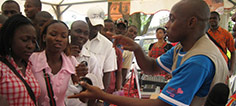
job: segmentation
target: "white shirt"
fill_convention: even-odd
[[[88,64],[88,73],[92,73],[92,74],[96,75],[96,76],[98,80],[98,86],[96,86],[102,89],[104,89],[102,77],[100,77],[104,75],[103,74],[102,72],[98,70],[98,61],[96,57],[86,49],[84,48],[83,48],[80,53],[79,56],[76,57],[76,59],[80,64],[82,61],[86,61]]]
[[[65,102],[66,106],[87,106],[87,103],[84,103],[79,100],[80,99],[75,98],[71,99],[65,98]],[[85,76],[90,79],[91,79],[92,82],[94,86],[99,86],[99,83],[97,78],[96,75],[92,74],[94,73],[89,73]],[[70,89],[70,85],[74,85],[73,84],[72,80],[69,81],[69,86],[67,87],[69,87],[67,91],[66,92],[66,97],[73,95],[74,95],[75,92],[72,91],[72,89]]]
[[[95,55],[97,59],[99,64],[98,66],[98,70],[99,70],[104,73],[113,71],[117,70],[117,62],[116,58],[115,49],[114,50],[113,45],[111,41],[110,41],[98,32],[97,36],[93,39],[90,41],[89,39],[84,46],[88,51]],[[103,74],[102,77],[103,79]]]

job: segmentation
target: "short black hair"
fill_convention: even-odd
[[[7,0],[2,4],[1,9],[2,11],[3,9],[3,5],[5,5],[7,3],[15,3],[17,6],[19,10],[20,13],[20,7],[18,3],[16,1],[12,0]]]
[[[36,16],[37,17],[43,17],[49,19],[53,19],[53,17],[49,12],[45,11],[41,11],[37,13]]]
[[[138,28],[134,25],[130,25],[130,27],[129,25],[127,29],[130,29],[128,28],[133,27],[137,29]]]
[[[110,22],[115,23],[110,19],[106,19],[105,18],[104,23],[106,22]]]
[[[41,10],[42,8],[42,4],[41,0],[33,0],[33,5],[40,8]]]
[[[163,27],[159,27],[156,29],[156,33],[158,30],[163,30],[164,33],[166,33],[166,31]]]
[[[0,55],[3,56],[10,55],[11,51],[10,51],[14,34],[16,30],[17,29],[22,26],[26,25],[30,25],[34,26],[33,25],[29,19],[24,16],[20,14],[16,14],[18,15],[15,15],[7,19],[6,22],[5,22],[0,30]]]
[[[219,13],[215,11],[213,11],[209,14],[215,14],[219,17],[220,17]]]

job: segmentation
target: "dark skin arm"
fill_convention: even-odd
[[[124,86],[127,74],[128,70],[129,69],[123,68],[122,69],[122,85]]]
[[[143,71],[148,74],[152,74],[159,73],[157,72],[161,71],[161,69],[157,64],[155,60],[155,59],[149,57],[145,55],[145,54],[142,49],[139,45],[140,44],[138,44],[131,39],[127,37],[118,35],[112,37],[115,39],[114,45],[121,44],[123,47],[123,49],[133,51],[134,53],[138,64]],[[108,34],[110,34],[109,32]]]
[[[81,85],[87,88],[87,90],[76,95],[70,96],[67,98],[84,98],[97,99],[101,99],[109,103],[111,103],[115,104],[119,106],[172,106],[159,99],[140,99],[127,97],[114,95],[103,92],[100,88],[93,86],[90,85],[86,83],[82,82]]]
[[[231,59],[229,60],[230,62],[230,75],[231,75],[235,74],[234,70],[235,68],[234,63],[235,65],[235,51],[234,51],[232,52],[231,53]]]
[[[163,101],[159,99],[142,99],[132,98],[114,95],[105,93],[100,89],[97,87],[91,86],[85,83],[82,83],[80,84],[88,89],[84,92],[82,92],[79,94],[68,97],[71,98],[84,98],[101,99],[110,103],[111,103],[122,106],[170,106],[170,105]],[[147,73],[152,73],[152,74],[161,70],[159,66],[156,64],[155,60],[145,55],[140,46],[131,39],[127,37],[121,36],[113,36],[113,37],[115,40],[114,45],[119,44],[120,44],[124,47],[122,48],[126,50],[134,51],[135,56],[140,67],[143,70]]]
[[[105,74],[104,72],[103,81],[104,87],[104,91],[106,91],[109,86],[110,82],[110,78],[111,72],[106,72]]]
[[[122,71],[121,70],[117,70],[116,73],[116,89],[117,91],[121,89],[122,83]]]

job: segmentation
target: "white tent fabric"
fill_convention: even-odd
[[[47,11],[51,13],[56,19],[56,16],[59,14],[55,14],[59,11],[55,12],[56,6],[59,6],[60,8],[60,13],[72,12],[76,13],[74,14],[86,15],[88,9],[93,6],[97,6],[102,7],[106,14],[108,13],[108,0],[41,0],[42,4],[43,2],[42,9],[43,11]],[[157,12],[161,10],[170,10],[173,5],[180,0],[130,0],[130,14],[132,14],[136,12],[143,12],[147,14],[152,14]],[[224,8],[230,9],[231,8],[234,6],[233,4],[228,1],[230,0],[224,0]],[[24,15],[24,4],[25,0],[14,0],[16,1],[20,4],[21,10],[21,11]],[[2,3],[6,0],[0,0],[0,5],[2,5]],[[232,0],[230,1],[236,2],[236,0]],[[65,9],[66,9],[65,12],[63,12],[64,10]],[[109,0],[111,1],[113,0]]]
[[[69,23],[66,21],[72,21],[80,19],[84,20],[84,18],[86,15],[89,8],[94,6],[98,6],[102,8],[107,15],[108,11],[108,1],[113,1],[111,0],[41,0],[42,4],[42,11],[47,11],[53,15],[55,19],[58,19],[59,18],[67,23]],[[142,12],[148,14],[153,14],[159,11],[164,10],[170,10],[173,5],[180,0],[130,0],[130,14],[132,14],[136,12]],[[234,5],[228,0],[224,0],[224,8],[228,10],[230,10],[235,7],[234,6]],[[20,6],[22,14],[24,14],[24,4],[25,0],[14,0],[20,4]],[[6,0],[0,0],[0,5],[2,5],[2,3]],[[229,0],[231,1],[232,1],[236,3],[236,0]]]
[[[130,8],[131,6],[130,10],[130,14],[132,14],[136,12],[142,12],[146,14],[152,14],[157,12],[161,10],[170,10],[173,5],[179,1],[181,0],[133,0],[132,2],[131,0]]]

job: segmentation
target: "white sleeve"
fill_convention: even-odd
[[[105,59],[103,71],[105,72],[103,73],[110,72],[117,70],[117,58],[116,60],[117,57],[115,51],[115,49],[114,48],[110,48],[112,49],[107,51],[109,52],[105,55],[107,55]]]

